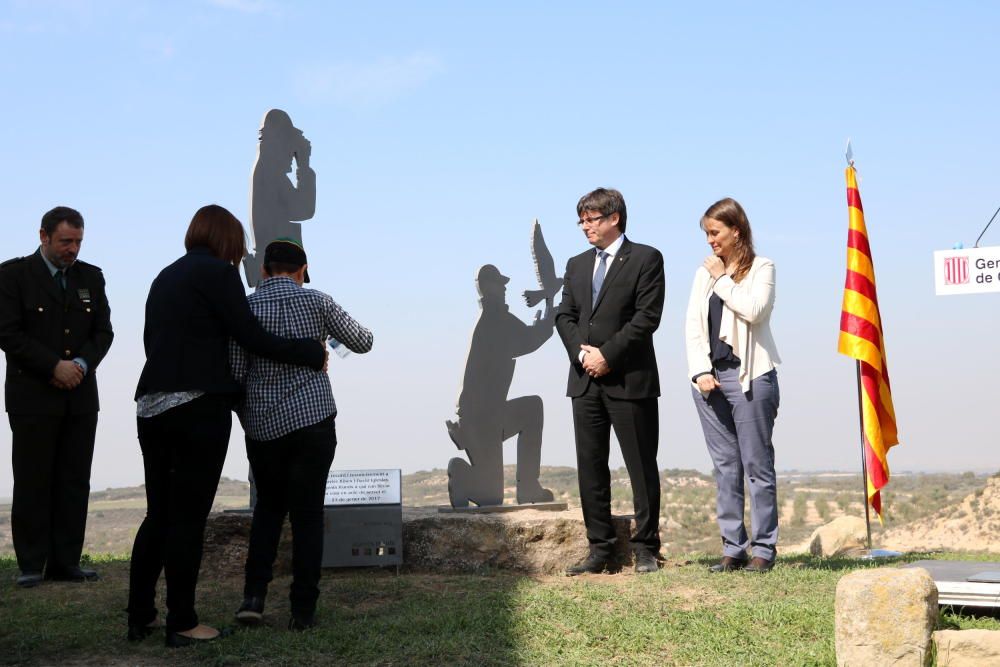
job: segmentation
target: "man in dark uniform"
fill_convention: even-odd
[[[30,256],[10,260],[0,265],[0,347],[6,355],[5,401],[12,433],[12,455],[14,482],[12,517],[13,542],[20,571],[18,586],[33,587],[47,579],[63,581],[96,580],[97,572],[79,567],[85,531],[91,467],[99,405],[95,371],[114,339],[101,269],[77,260],[85,229],[81,213],[66,207],[56,207],[42,217],[39,249]]]

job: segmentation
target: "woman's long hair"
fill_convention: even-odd
[[[237,267],[247,254],[246,237],[242,224],[234,215],[222,206],[211,204],[200,208],[193,216],[185,237],[185,247],[188,251],[197,246],[208,247],[214,256]]]
[[[751,228],[748,218],[743,208],[734,198],[724,198],[712,204],[701,218],[700,225],[704,231],[706,219],[712,219],[721,222],[733,231],[737,232],[733,250],[733,256],[728,259],[729,263],[736,265],[731,278],[736,282],[741,281],[748,273],[755,257]]]

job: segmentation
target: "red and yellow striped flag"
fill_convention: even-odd
[[[861,416],[867,477],[867,491],[868,501],[881,520],[882,513],[880,491],[888,482],[890,475],[886,454],[892,446],[899,444],[887,366],[883,332],[876,291],[874,268],[854,166],[850,166],[845,170],[849,213],[849,227],[847,249],[847,272],[843,300],[838,347],[839,352],[858,360],[860,368],[861,394]]]

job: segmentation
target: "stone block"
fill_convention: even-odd
[[[842,577],[837,585],[835,607],[835,637],[837,664],[841,667],[867,667],[874,666],[923,667],[931,664],[930,639],[938,617],[937,588],[928,572],[920,568],[896,569],[894,567],[856,571]]]
[[[944,630],[933,633],[933,639],[936,649],[936,663],[938,667],[993,667],[1000,664],[1000,631],[979,629],[968,630]]]

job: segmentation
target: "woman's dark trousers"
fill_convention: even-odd
[[[195,610],[195,592],[201,561],[206,520],[212,506],[226,455],[231,428],[231,399],[226,396],[208,394],[149,418],[137,418],[139,440],[143,456],[147,502],[147,513],[136,535],[132,554],[128,608],[130,625],[144,625],[156,618],[155,595],[160,572],[164,570],[166,581],[167,630],[173,632],[189,630],[200,623]]]

